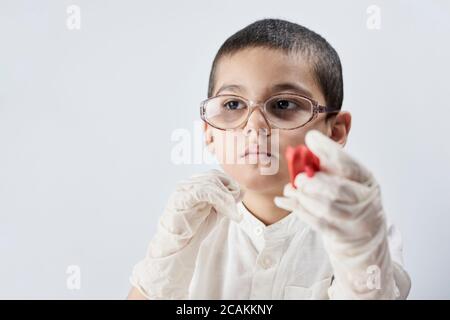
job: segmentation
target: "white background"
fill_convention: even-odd
[[[411,298],[450,298],[450,148],[447,129],[450,115],[449,93],[450,49],[450,6],[448,1],[262,1],[111,1],[90,0],[56,1],[0,1],[0,298],[59,298],[63,299],[94,298],[123,299],[128,291],[131,268],[143,255],[167,199],[176,181],[209,168],[205,165],[176,165],[171,162],[171,151],[176,143],[170,139],[174,130],[183,128],[191,132],[196,142],[202,137],[194,134],[194,125],[198,118],[198,102],[205,98],[210,65],[219,46],[230,35],[251,22],[264,17],[284,18],[304,25],[321,34],[336,48],[343,62],[345,95],[343,108],[353,113],[353,125],[346,149],[373,171],[382,187],[385,209],[403,233],[405,265],[412,278]],[[73,3],[81,8],[81,30],[71,30],[66,27],[67,7]],[[81,290],[68,290],[66,269],[70,264],[81,267]],[[373,4],[381,8],[381,30],[368,30],[366,9]]]

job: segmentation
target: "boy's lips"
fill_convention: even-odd
[[[249,145],[241,155],[241,157],[245,157],[249,155],[261,155],[271,157],[272,155],[270,151],[266,151],[263,149],[258,145]]]

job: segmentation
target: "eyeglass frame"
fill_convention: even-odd
[[[261,112],[264,117],[267,123],[274,129],[288,130],[292,130],[300,128],[306,125],[316,118],[319,113],[340,113],[340,107],[332,107],[321,105],[315,100],[304,95],[295,93],[278,93],[267,98],[262,104]],[[216,129],[225,131],[228,130],[236,129],[247,123],[251,115],[256,108],[260,107],[261,103],[257,101],[250,100],[238,95],[232,94],[222,94],[220,95],[216,95],[202,101],[200,105],[200,116],[202,120]],[[299,126],[292,128],[281,128],[277,126],[267,119],[265,112],[265,108],[268,101],[278,96],[282,96],[284,95],[295,96],[300,97],[307,100],[311,103],[312,109],[311,116],[306,122]],[[223,97],[221,96],[233,97],[241,99],[245,102],[249,109],[248,114],[245,120],[241,123],[235,127],[226,129],[220,128],[212,124],[207,120],[205,115],[206,111],[205,109],[208,102],[218,97]]]

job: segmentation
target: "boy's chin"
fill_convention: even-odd
[[[290,177],[285,177],[285,174],[277,168],[266,167],[256,164],[253,165],[248,164],[244,165],[234,165],[230,166],[224,165],[223,167],[224,171],[234,178],[242,187],[249,190],[261,192],[280,189],[287,182],[283,183],[283,181],[288,181]]]

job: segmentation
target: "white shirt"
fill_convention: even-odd
[[[274,224],[266,226],[251,213],[240,201],[236,207],[243,216],[242,222],[238,223],[218,214],[211,214],[207,221],[209,225],[206,237],[197,245],[198,255],[187,252],[183,259],[187,259],[191,256],[195,256],[195,265],[189,286],[187,299],[330,299],[329,290],[332,283],[333,271],[319,234],[306,225],[296,214],[290,214]],[[392,224],[388,224],[388,240],[391,256],[394,263],[394,275],[401,298],[406,298],[410,287],[409,276],[403,268],[401,236]],[[153,284],[145,280],[148,269],[142,260],[134,269],[130,282],[145,295]],[[171,260],[166,260],[159,268],[164,269]]]

